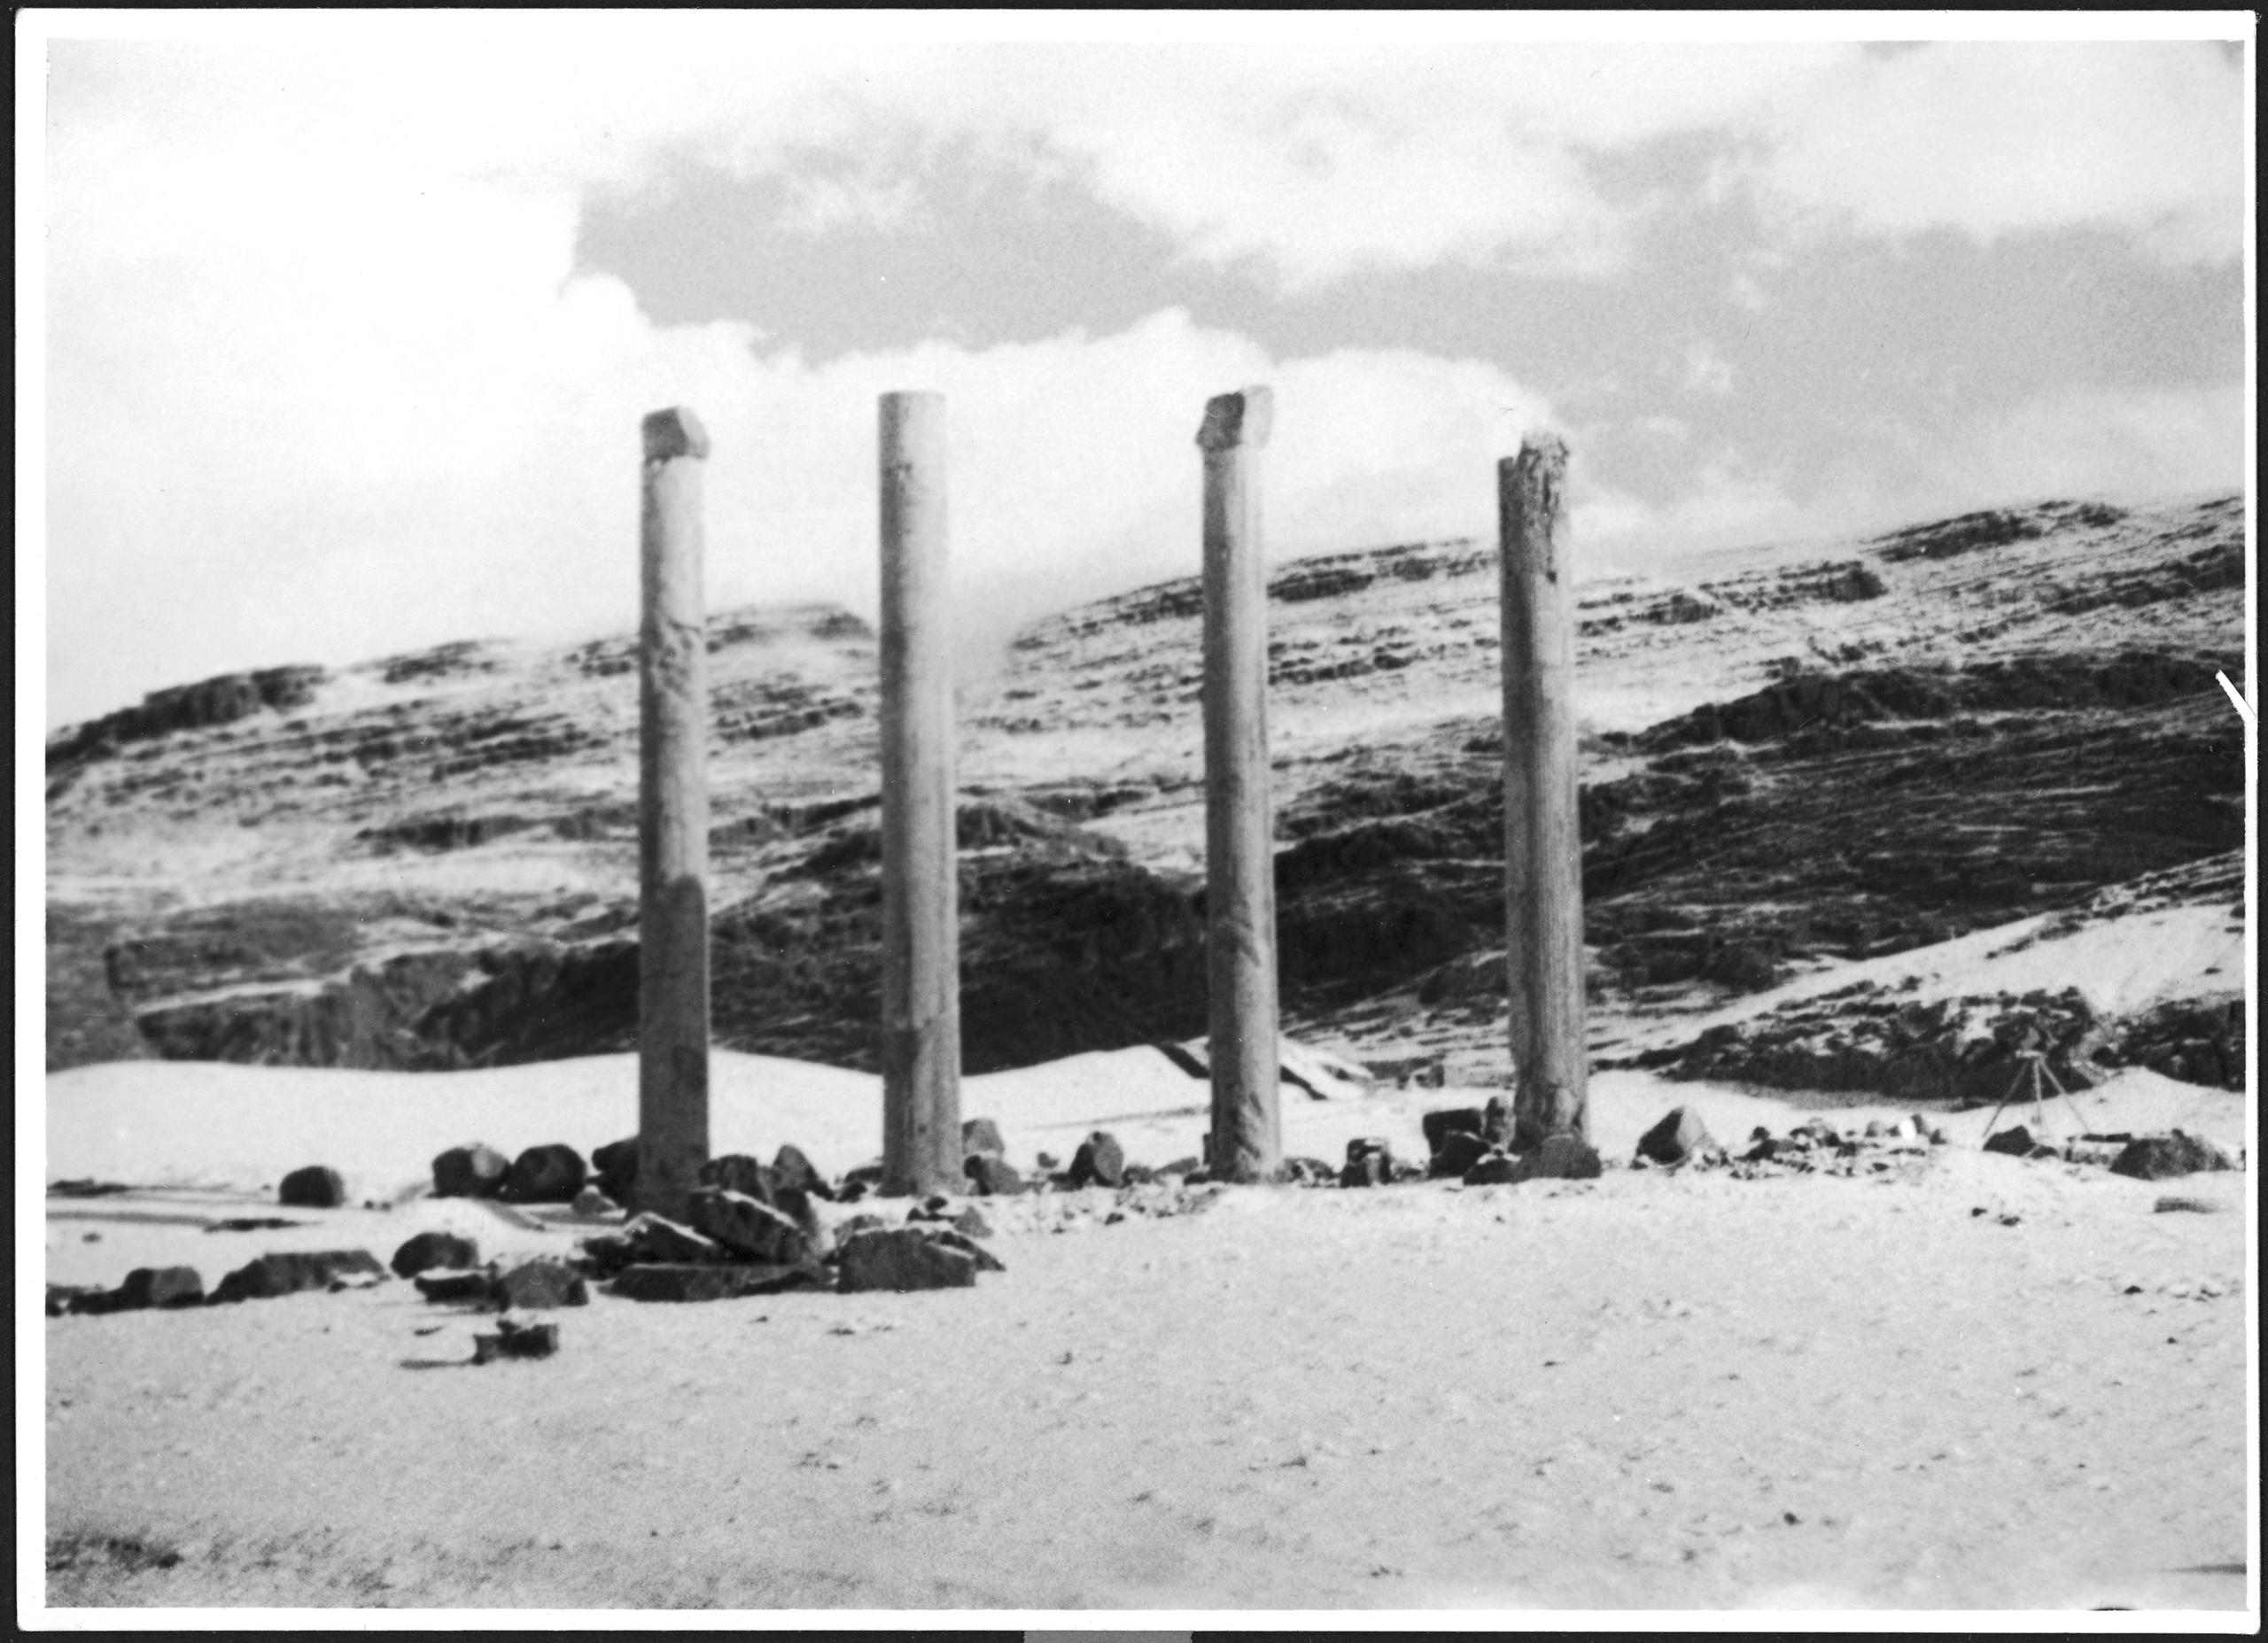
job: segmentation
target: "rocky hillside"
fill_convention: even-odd
[[[2214,670],[2241,678],[2246,560],[2241,498],[2133,509],[2068,502],[1970,515],[1864,540],[1679,558],[1674,577],[1596,567],[1578,589],[1586,883],[1596,1039],[1601,1053],[1660,1053],[1660,1031],[1809,975],[2091,903],[2105,889],[2242,849],[2243,743]],[[636,1023],[636,673],[632,639],[551,647],[474,640],[331,672],[307,666],[199,682],[56,735],[48,747],[50,1066],[140,1055],[414,1069],[534,1060],[627,1047]],[[1503,1068],[1500,733],[1495,553],[1449,541],[1297,561],[1270,587],[1283,996],[1294,1027],[1393,1073],[1460,1059],[1463,1077]],[[1198,584],[1192,577],[1067,611],[1020,636],[998,676],[962,689],[964,1042],[972,1071],[1204,1031]],[[804,607],[722,612],[711,622],[716,1023],[729,1046],[872,1067],[880,965],[874,637],[845,611]],[[2227,1031],[2182,1054],[2183,1076],[2225,1081]],[[2195,1005],[2211,1021],[2226,980],[2200,976]]]

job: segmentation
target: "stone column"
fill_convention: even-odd
[[[1527,1151],[1555,1135],[1571,1135],[1588,1151],[1581,874],[1570,590],[1572,574],[1564,509],[1566,448],[1556,434],[1530,433],[1517,457],[1500,462],[1498,473],[1502,587],[1505,856],[1511,1050],[1517,1084],[1514,1105],[1515,1143]]]
[[[885,1193],[901,1195],[965,1190],[959,1114],[959,1041],[952,684],[949,646],[944,397],[934,392],[897,392],[880,400],[882,752],[883,926],[882,1032]]]
[[[1212,1091],[1209,1167],[1216,1178],[1247,1182],[1270,1179],[1281,1163],[1276,921],[1270,762],[1265,713],[1268,678],[1266,584],[1260,525],[1258,468],[1273,415],[1270,391],[1258,386],[1211,399],[1197,439],[1203,453],[1204,715],[1208,800],[1207,849],[1209,1059]]]
[[[703,570],[702,464],[711,450],[707,435],[690,409],[677,407],[644,418],[641,536],[640,1139],[635,1206],[681,1219],[698,1170],[709,1159],[709,961],[706,896],[708,812],[705,771],[707,701]]]

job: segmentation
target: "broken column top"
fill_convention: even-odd
[[[1523,434],[1519,453],[1516,457],[1503,459],[1500,466],[1509,469],[1524,464],[1541,463],[1555,472],[1563,472],[1568,460],[1566,442],[1557,433],[1546,430],[1532,430]]]
[[[1260,447],[1266,444],[1272,425],[1272,393],[1267,386],[1253,385],[1236,392],[1217,396],[1209,399],[1197,440],[1202,450],[1216,451],[1243,446]]]
[[[641,423],[645,460],[651,461],[688,456],[704,459],[711,453],[711,442],[704,428],[689,407],[675,407],[649,414]]]

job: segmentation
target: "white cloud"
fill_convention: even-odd
[[[2215,262],[2240,257],[2246,214],[2243,68],[2202,43],[2066,43],[1932,44],[1891,56],[1848,58],[1836,72],[1773,97],[1762,125],[1772,145],[1759,171],[1774,194],[1831,222],[1887,236],[1947,227],[1988,240],[2010,232],[2083,224],[2122,229],[2169,261]]]

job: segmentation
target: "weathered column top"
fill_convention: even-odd
[[[1239,391],[1217,396],[1208,401],[1204,421],[1196,438],[1201,449],[1210,452],[1246,446],[1259,447],[1265,446],[1272,425],[1272,393],[1267,386],[1253,385]]]
[[[690,407],[676,407],[651,413],[643,419],[641,428],[645,461],[656,461],[687,456],[704,459],[711,453],[711,441],[703,427]]]
[[[1502,460],[1500,467],[1510,469],[1526,464],[1540,464],[1555,476],[1563,473],[1568,460],[1568,452],[1565,440],[1555,431],[1534,430],[1523,434],[1520,450],[1517,456]]]

